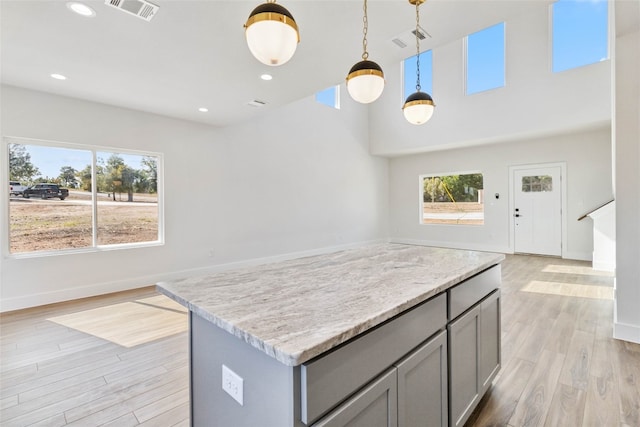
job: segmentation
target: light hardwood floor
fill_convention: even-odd
[[[502,309],[502,368],[492,387],[468,422],[467,426],[587,426],[591,427],[640,426],[640,345],[612,339],[613,311],[612,291],[613,277],[591,270],[589,263],[552,258],[514,255],[508,256],[503,266]]]
[[[139,426],[189,426],[188,355],[187,314],[171,306],[157,301],[158,295],[151,287],[138,290],[3,314],[0,318],[1,349],[0,376],[0,426],[112,426],[116,427]],[[145,324],[151,334],[146,337],[136,332],[134,339],[137,345],[129,345],[131,334]],[[94,335],[64,326],[74,316],[75,326],[96,333]],[[91,324],[76,319],[91,316],[99,317],[102,321]],[[162,338],[154,337],[158,330],[167,331]],[[104,323],[112,325],[113,335],[107,329]],[[140,318],[135,306],[146,316]],[[153,308],[158,315],[148,315]],[[176,329],[184,332],[173,333]]]
[[[152,287],[138,290],[4,314],[0,316],[0,426],[160,426],[189,425],[188,363],[187,332],[180,332],[185,318],[176,307],[160,302]],[[611,339],[613,307],[611,299],[612,278],[592,271],[588,263],[551,258],[509,255],[503,266],[502,311],[503,367],[492,387],[466,426],[640,426],[640,346]],[[83,332],[64,325],[70,317],[89,316],[97,314],[109,319],[118,331],[152,317],[165,324],[152,324],[148,329],[168,331],[166,336],[136,337],[135,345],[126,347],[105,329],[102,322],[79,322],[89,327]],[[124,312],[133,310],[131,303],[169,312],[157,316],[125,317]]]

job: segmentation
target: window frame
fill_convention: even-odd
[[[337,110],[340,110],[340,101],[341,87],[338,83],[338,85],[333,85],[315,93],[314,96],[314,100],[318,103]],[[328,91],[333,89],[333,106],[318,99],[320,94]]]
[[[483,196],[482,209],[483,216],[482,223],[478,224],[468,223],[432,223],[424,221],[424,179],[430,177],[441,177],[458,175],[474,175],[479,174],[482,176],[483,184],[483,194],[485,189],[485,173],[479,170],[473,170],[471,171],[461,171],[437,173],[423,173],[418,176],[418,221],[420,226],[454,226],[458,227],[460,226],[481,227],[486,225],[485,208],[485,199]]]
[[[555,38],[554,11],[555,5],[559,3],[559,0],[553,0],[548,6],[548,68],[550,73],[557,74],[590,66],[601,62],[610,61],[611,59],[611,40],[610,31],[611,21],[610,16],[612,11],[611,0],[605,0],[607,17],[606,22],[606,39],[605,43],[606,47],[606,57],[595,61],[574,66],[556,71],[554,58],[555,54]]]
[[[506,56],[507,52],[507,23],[505,20],[483,28],[472,33],[467,34],[464,38],[463,46],[464,48],[463,56],[464,68],[464,96],[472,96],[478,94],[507,87],[507,60]],[[475,91],[473,92],[469,92],[469,37],[475,34],[477,34],[502,24],[502,51],[503,55],[502,74],[503,80],[502,85]]]
[[[76,254],[102,252],[116,250],[162,246],[165,244],[164,203],[164,156],[162,152],[147,151],[116,147],[103,146],[11,136],[3,136],[1,147],[2,152],[0,164],[0,175],[4,178],[3,182],[9,182],[9,145],[16,144],[86,151],[91,154],[92,162],[92,189],[91,193],[92,199],[92,239],[92,245],[84,247],[11,253],[9,186],[3,184],[0,194],[2,198],[2,210],[6,219],[2,221],[0,227],[5,237],[1,245],[3,257],[12,259],[31,258]],[[97,215],[98,207],[96,200],[97,185],[95,172],[98,152],[156,157],[157,163],[158,231],[156,240],[143,242],[119,243],[98,245],[98,219]]]
[[[528,176],[522,176],[522,181],[520,184],[521,192],[526,193],[533,193],[546,192],[553,191],[553,177],[550,175],[530,175]],[[549,183],[544,182],[548,178]],[[527,178],[530,182],[524,182]],[[535,186],[539,186],[539,189],[536,189]],[[525,189],[526,186],[529,189]],[[535,182],[531,182],[535,180]]]
[[[415,80],[413,80],[411,85],[412,89],[409,93],[409,95],[405,95],[407,82],[406,77],[406,62],[416,57],[418,55],[413,55],[406,58],[401,62],[401,105],[405,105],[404,104],[408,96],[415,93]],[[435,99],[433,81],[433,49],[428,49],[420,52],[420,56],[429,53],[430,55],[429,69],[428,76],[430,80],[430,84],[429,85],[431,90],[429,91],[423,89],[423,84],[425,73],[423,72],[424,68],[421,64],[421,74],[420,79],[421,91],[427,93]]]

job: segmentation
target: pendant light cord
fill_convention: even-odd
[[[420,39],[418,35],[420,27],[419,22],[420,18],[419,13],[419,2],[416,2],[416,28],[415,32],[416,38],[416,52],[417,50],[416,59],[416,72],[417,76],[416,87],[416,92],[420,92],[421,88],[420,81]]]
[[[367,51],[367,40],[368,26],[367,5],[367,0],[364,0],[364,4],[363,9],[364,13],[363,20],[363,51],[362,58],[363,60],[367,60],[369,55]]]

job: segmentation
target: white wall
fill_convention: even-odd
[[[590,221],[577,222],[578,218],[611,198],[611,159],[610,130],[605,128],[586,132],[514,142],[404,156],[391,159],[389,169],[390,232],[392,241],[416,243],[439,246],[505,252],[513,252],[510,240],[509,229],[512,213],[509,209],[509,166],[525,164],[566,162],[567,168],[567,237],[565,257],[576,259],[591,259],[593,247],[592,226]],[[478,171],[483,172],[485,195],[485,224],[481,226],[420,224],[420,175]],[[500,198],[495,200],[494,193],[499,193]]]
[[[549,35],[549,7],[546,1],[503,2],[496,10],[495,23],[505,21],[506,87],[466,96],[465,91],[464,48],[463,39],[433,49],[433,96],[436,107],[434,115],[428,123],[420,126],[411,125],[404,119],[401,108],[404,102],[400,64],[385,65],[386,86],[383,95],[371,108],[370,115],[371,149],[374,154],[396,155],[479,144],[513,140],[517,138],[555,134],[610,123],[611,105],[610,92],[610,60],[559,73],[551,73],[551,55]]]
[[[640,2],[615,1],[616,27],[614,73],[615,101],[612,127],[615,155],[616,239],[616,285],[614,331],[614,337],[640,343],[640,146]]]
[[[600,270],[614,273],[616,260],[615,211],[615,200],[589,214],[593,224],[593,247],[592,268],[595,270]]]
[[[367,109],[346,100],[339,112],[308,98],[271,112],[248,124],[222,130],[198,124],[3,85],[1,94],[2,110],[2,135],[151,151],[164,153],[166,245],[154,247],[15,259],[7,254],[7,235],[1,235],[3,251],[0,261],[0,309],[4,311],[147,285],[159,280],[209,271],[213,266],[265,257],[298,255],[387,238],[387,160],[370,156],[368,152]],[[8,209],[5,196],[0,221],[6,222]],[[4,150],[0,162],[7,162]]]

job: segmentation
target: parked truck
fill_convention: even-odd
[[[30,187],[23,190],[22,194],[24,198],[39,197],[43,199],[52,198],[58,198],[63,201],[69,194],[69,190],[61,187],[56,184],[45,183],[41,183]]]
[[[28,187],[23,185],[18,181],[10,181],[9,184],[9,194],[11,195],[18,196],[23,194],[23,191]]]

